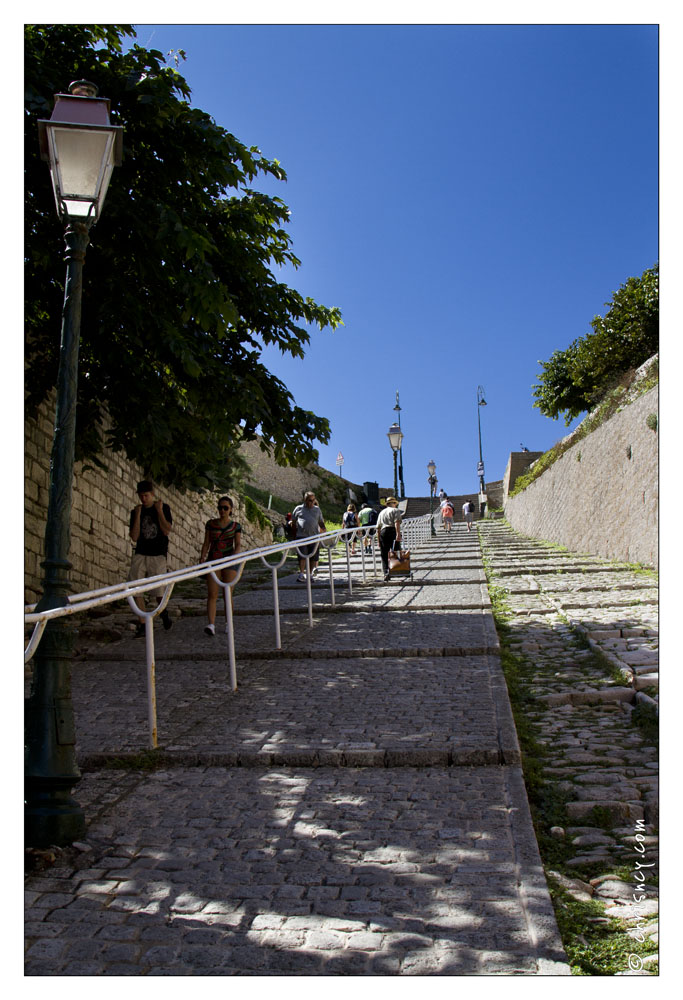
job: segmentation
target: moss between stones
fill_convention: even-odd
[[[531,660],[511,650],[511,622],[514,616],[507,601],[508,591],[496,583],[492,564],[485,547],[485,535],[479,530],[482,555],[494,620],[500,643],[502,664],[521,750],[523,772],[532,818],[545,871],[556,870],[569,877],[585,880],[605,873],[605,862],[596,861],[595,866],[583,867],[580,873],[565,865],[575,854],[575,849],[567,838],[557,839],[550,834],[551,827],[596,826],[610,831],[614,824],[608,810],[596,806],[589,816],[569,822],[566,807],[569,795],[559,782],[544,775],[545,748],[536,738],[536,719],[545,706],[528,693],[536,668]],[[595,900],[580,902],[571,897],[548,875],[549,889],[563,943],[573,975],[612,975],[628,971],[630,956],[645,957],[657,949],[650,941],[641,944],[629,936],[620,922],[604,917],[604,903]],[[638,713],[649,726],[648,735],[654,742],[657,734],[644,704]],[[593,650],[598,673],[609,671],[610,666],[601,653]],[[574,644],[584,648],[591,648],[586,638],[579,630],[572,629]],[[654,963],[647,966],[648,973],[658,974],[658,965]],[[630,870],[624,870],[623,881],[630,878]],[[639,722],[634,709],[633,722]],[[611,872],[619,878],[620,870]]]

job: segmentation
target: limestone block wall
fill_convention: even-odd
[[[541,457],[544,453],[539,451],[531,452],[520,452],[511,452],[509,458],[503,480],[503,503],[507,498],[509,493],[514,487],[516,481],[521,475],[527,471],[534,461]]]
[[[488,506],[489,509],[499,509],[503,507],[504,485],[503,480],[499,480],[494,482],[489,482],[485,483]]]
[[[270,456],[262,451],[257,441],[241,443],[240,452],[250,466],[251,474],[247,477],[251,485],[293,503],[300,503],[304,491],[317,488],[317,482],[312,482],[316,477],[306,469],[277,466]]]
[[[335,507],[339,506],[338,494],[340,485],[342,490],[349,486],[359,498],[362,491],[362,486],[341,478],[313,463],[304,468],[285,467],[277,465],[271,456],[261,450],[258,441],[243,442],[239,451],[249,464],[251,472],[247,478],[248,483],[264,491],[296,505],[302,501],[303,493],[308,490],[315,490],[324,513],[329,515],[332,511],[327,510],[325,502],[334,496]]]
[[[136,485],[144,477],[142,470],[119,453],[107,452],[104,457],[105,470],[83,468],[82,463],[77,463],[74,478],[71,529],[72,584],[74,592],[81,592],[117,583],[127,578],[132,547],[128,534],[130,511],[137,504]],[[41,407],[36,419],[27,419],[25,425],[25,601],[33,604],[42,590],[42,571],[40,564],[43,558],[45,521],[48,501],[50,456],[54,421],[54,401]],[[173,529],[169,544],[168,569],[173,570],[198,563],[206,521],[217,514],[216,501],[218,494],[181,493],[175,489],[159,488],[157,497],[170,504],[173,517]],[[237,494],[232,494],[236,517],[243,529],[242,547],[247,549],[272,542],[272,533],[248,521],[243,503]]]
[[[654,567],[658,566],[658,434],[647,425],[648,416],[658,413],[658,385],[631,403],[569,449],[535,481],[517,496],[505,499],[505,515],[512,527],[524,534],[566,546],[571,549],[621,561],[635,562]]]

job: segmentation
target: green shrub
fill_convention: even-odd
[[[253,524],[257,524],[261,530],[266,531],[269,527],[272,531],[272,523],[257,505],[249,496],[244,495],[245,512],[248,520]]]

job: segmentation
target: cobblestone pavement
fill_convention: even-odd
[[[651,943],[650,954],[642,969],[657,960],[658,790],[658,751],[648,730],[632,725],[632,713],[657,712],[658,696],[657,584],[653,574],[636,573],[635,568],[563,552],[518,535],[502,522],[489,521],[479,526],[484,556],[509,612],[506,647],[528,665],[526,716],[542,753],[543,776],[563,806],[564,822],[545,831],[555,839],[565,873],[576,873],[573,881],[557,873],[556,880],[577,898],[603,902],[605,916],[618,918],[634,939]]]
[[[27,975],[378,975],[563,974],[568,973],[532,827],[477,539],[462,529],[413,550],[413,580],[379,585],[357,555],[352,561],[353,590],[345,583],[345,560],[334,563],[336,605],[331,607],[328,570],[322,566],[315,581],[313,627],[308,624],[306,587],[289,574],[281,580],[282,650],[275,649],[272,608],[266,586],[258,583],[234,599],[239,691],[227,687],[226,636],[205,637],[202,591],[173,601],[174,629],[155,630],[160,748],[153,771],[139,769],[147,739],[144,644],[128,632],[130,612],[117,611],[84,631],[72,678],[80,763],[84,774],[74,794],[87,813],[87,839],[43,873],[27,878]]]
[[[631,934],[650,942],[640,972],[657,960],[657,898],[649,866],[638,904],[627,871],[657,863],[657,753],[630,716],[657,705],[657,592],[654,580],[627,567],[557,550],[514,534],[501,522],[487,521],[469,536],[462,525],[413,551],[413,579],[385,585],[373,580],[371,560],[351,559],[353,586],[349,593],[345,559],[334,562],[335,606],[324,562],[313,584],[313,627],[308,626],[307,588],[284,574],[280,589],[282,650],[275,650],[271,592],[260,577],[234,600],[239,691],[228,690],[226,638],[204,636],[204,592],[187,589],[172,600],[173,630],[155,630],[160,748],[153,771],[142,769],[147,738],[144,644],[130,634],[130,612],[119,610],[84,627],[72,681],[82,779],[74,791],[89,821],[85,840],[45,872],[27,877],[26,975],[389,975],[566,974],[568,970],[531,822],[479,544],[511,615],[505,646],[527,664],[528,718],[543,756],[543,775],[562,799],[564,821],[541,832],[555,841],[561,860],[546,876],[574,899],[596,901]]]

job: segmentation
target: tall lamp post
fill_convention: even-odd
[[[397,462],[398,454],[402,444],[403,434],[399,424],[395,423],[389,427],[388,436],[393,453],[394,465],[394,495],[398,497],[398,481]]]
[[[74,459],[83,262],[89,241],[89,229],[98,221],[114,165],[121,164],[122,128],[109,123],[110,100],[98,97],[95,85],[83,80],[71,83],[68,94],[57,94],[51,119],[38,122],[41,155],[49,164],[58,217],[64,223],[67,267],[61,333],[54,432],[50,468],[49,498],[46,518],[43,593],[35,611],[45,611],[67,605],[70,588],[70,524]],[[80,777],[75,757],[75,730],[71,691],[71,662],[73,654],[73,631],[65,615],[48,623],[33,662],[33,681],[28,706],[26,738],[27,749],[25,839],[29,846],[66,845],[83,836],[85,824],[84,812],[69,793]]]
[[[436,466],[433,460],[429,462],[427,467],[428,471],[430,486],[430,517],[431,535],[436,536],[433,513],[433,500],[434,498]]]
[[[480,495],[483,497],[485,493],[484,468],[482,453],[481,428],[480,417],[481,407],[487,405],[484,396],[484,389],[480,384],[477,388],[478,420],[479,446],[479,456],[478,471],[480,486]]]
[[[405,490],[403,476],[402,447],[401,443],[398,450],[398,473],[400,484],[400,495],[398,492],[396,495],[405,498]],[[401,425],[400,415],[401,409],[399,402],[399,392],[397,389],[396,394],[396,404],[394,408],[398,415],[397,418],[397,423],[400,430]]]

